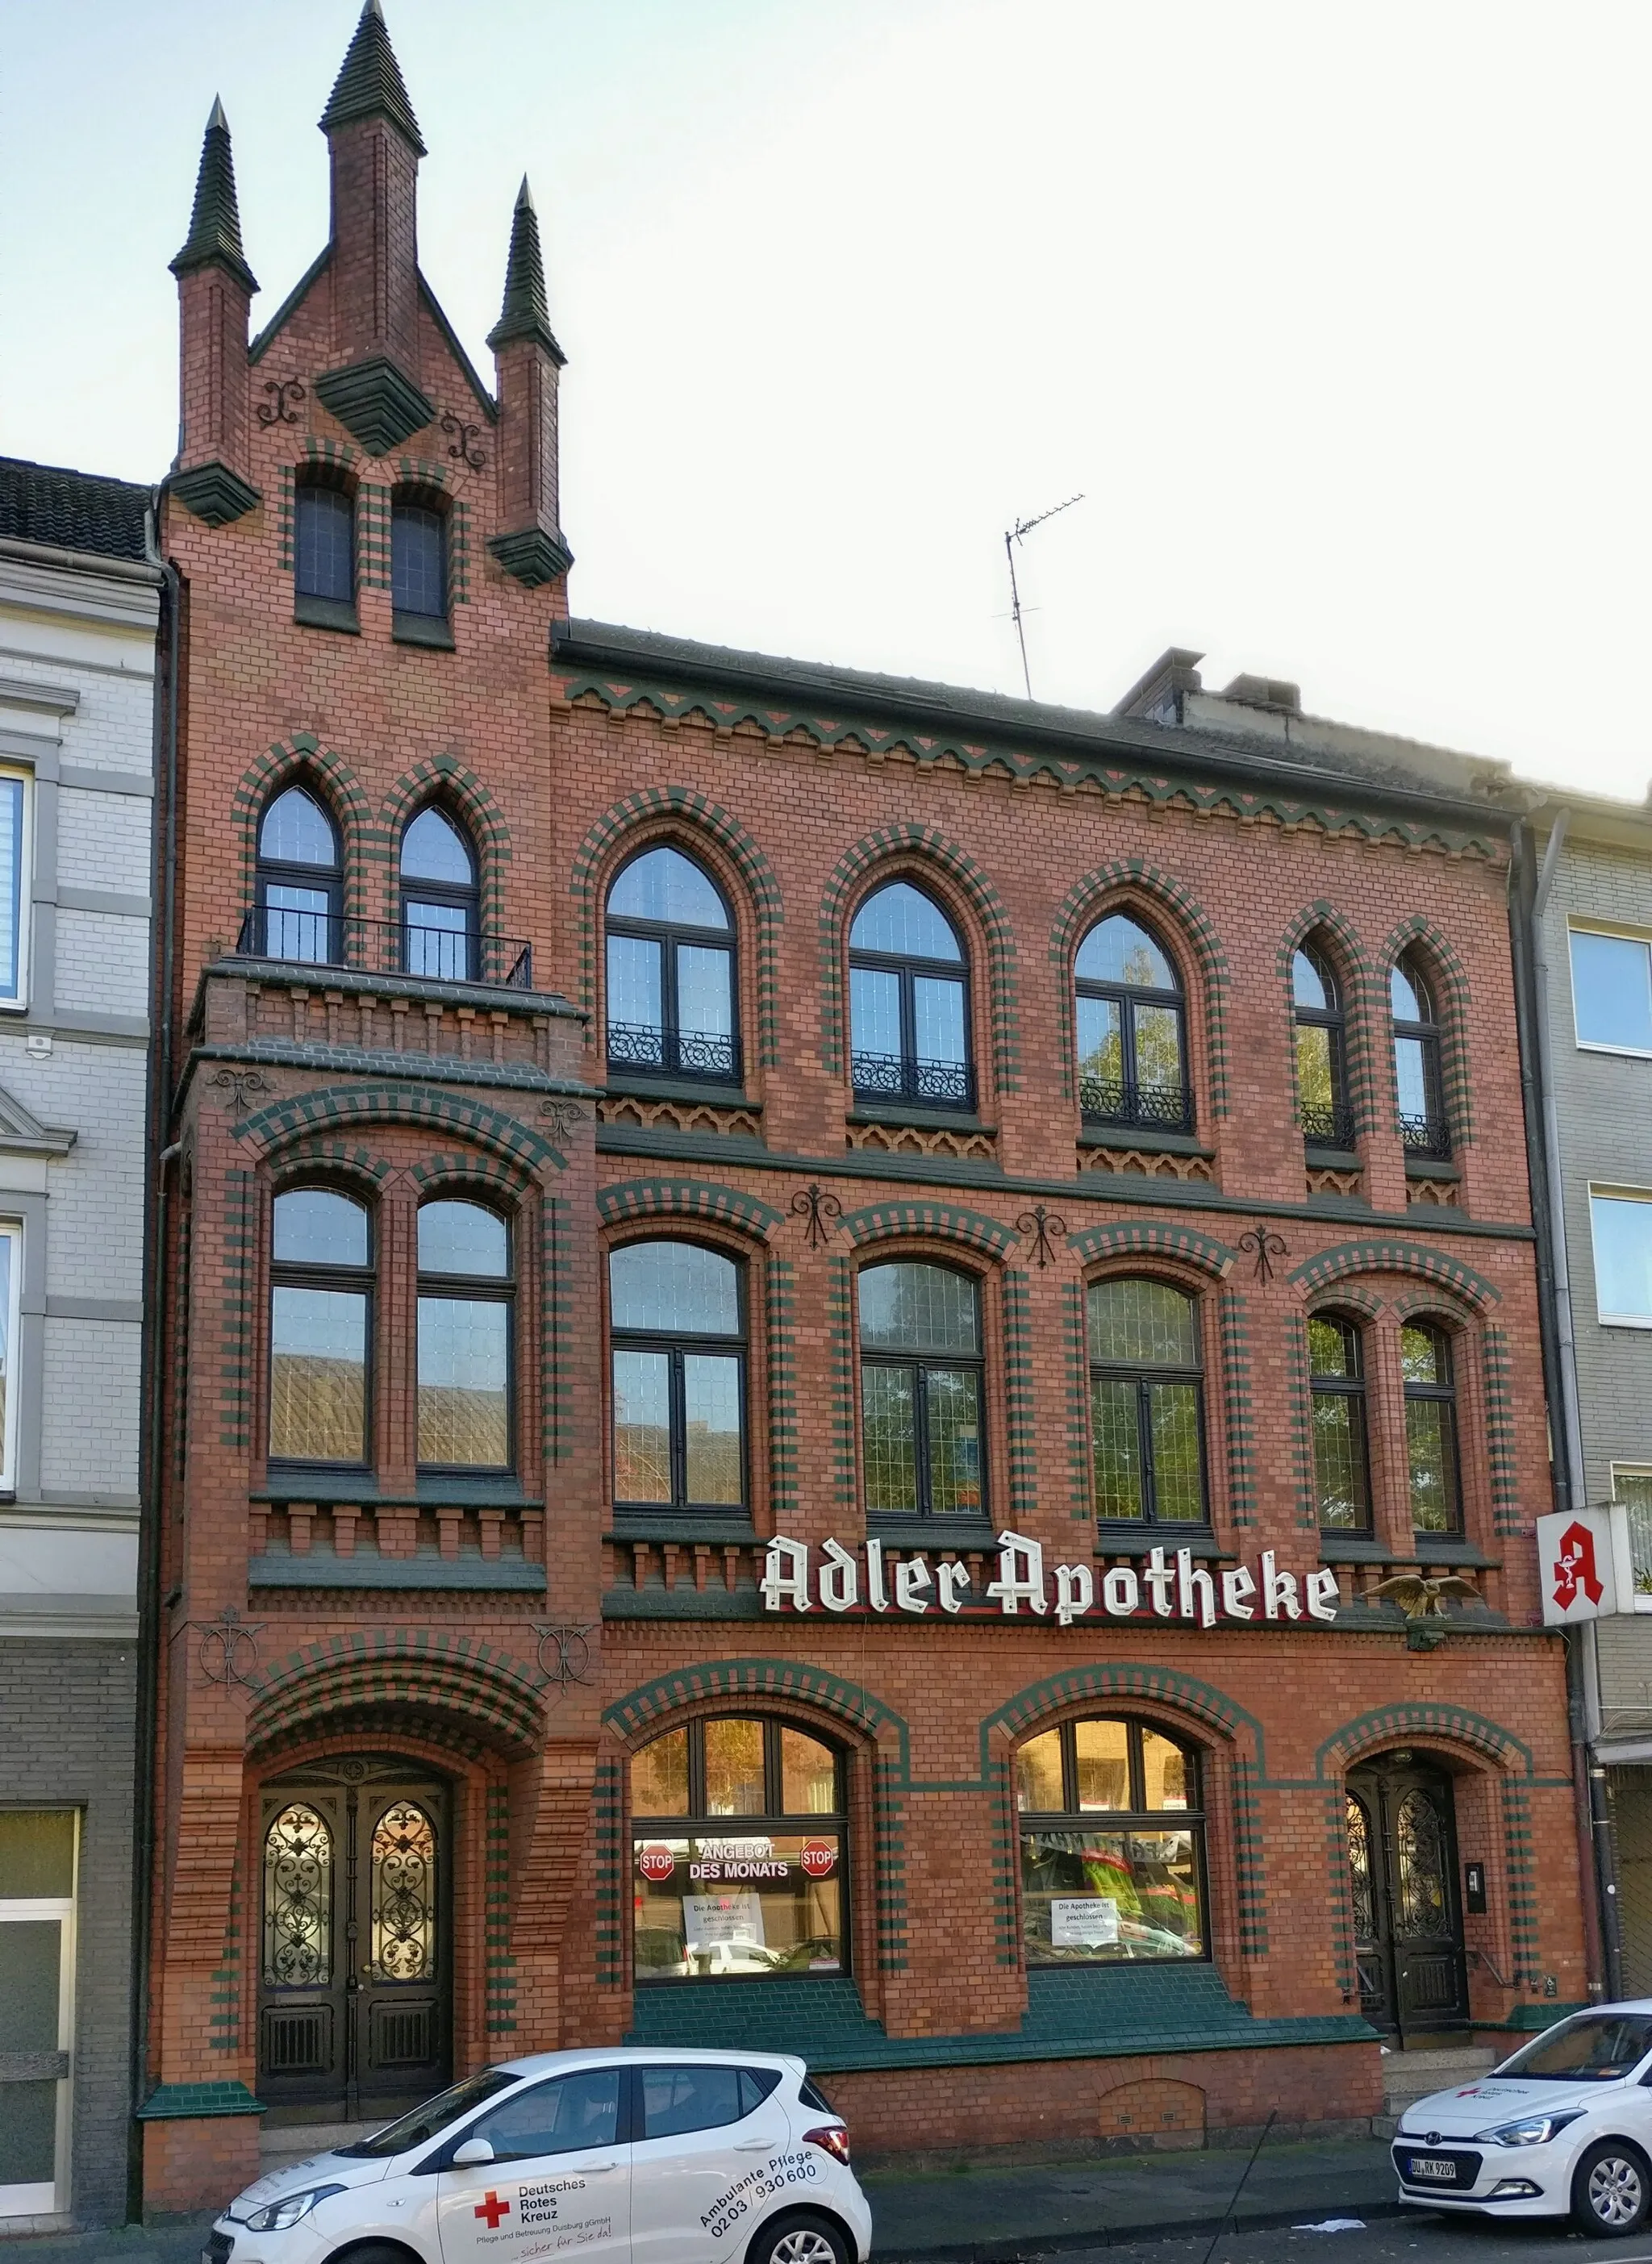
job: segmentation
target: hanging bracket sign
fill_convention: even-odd
[[[1006,1529],[998,1535],[997,1571],[978,1590],[966,1563],[904,1550],[891,1560],[885,1543],[875,1537],[852,1548],[829,1538],[818,1547],[781,1535],[768,1541],[761,1591],[768,1612],[806,1613],[818,1607],[841,1616],[867,1617],[892,1612],[919,1618],[934,1612],[956,1618],[1046,1617],[1065,1628],[1088,1617],[1154,1618],[1211,1629],[1221,1622],[1328,1622],[1337,1616],[1338,1593],[1335,1571],[1323,1566],[1301,1573],[1281,1568],[1272,1549],[1262,1551],[1254,1570],[1243,1563],[1213,1571],[1195,1561],[1191,1549],[1154,1546],[1139,1566],[1115,1564],[1101,1573],[1090,1564],[1046,1565],[1043,1543]]]

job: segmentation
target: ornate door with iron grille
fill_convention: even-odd
[[[1465,2026],[1468,2013],[1466,1964],[1457,1876],[1452,1783],[1447,1774],[1404,1753],[1390,1754],[1349,1774],[1346,1789],[1350,1877],[1361,2007],[1373,2025],[1403,2037]]]
[[[265,1788],[261,1806],[258,2045],[259,2096],[272,2106],[333,2105],[346,2114],[389,2112],[440,2087],[449,2077],[451,2014],[449,1797],[447,1784],[399,1760],[351,1757],[291,1772]]]

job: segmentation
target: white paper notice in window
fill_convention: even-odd
[[[1119,1940],[1118,1903],[1112,1898],[1055,1898],[1050,1903],[1052,1947],[1085,1948],[1116,1946]]]
[[[724,1896],[689,1896],[681,1899],[686,1947],[690,1953],[703,1953],[720,1946],[763,1948],[766,1944],[761,1899],[754,1894],[741,1893]]]

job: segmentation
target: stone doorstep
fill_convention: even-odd
[[[1499,2057],[1490,2047],[1464,2046],[1387,2054],[1382,2061],[1385,2109],[1394,2116],[1413,2101],[1459,2083],[1468,2083],[1485,2074]]]
[[[261,2159],[299,2159],[357,2142],[383,2128],[386,2117],[363,2122],[295,2124],[260,2128],[258,2151]]]

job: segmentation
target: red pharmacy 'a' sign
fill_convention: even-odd
[[[645,1846],[637,1856],[638,1867],[644,1876],[651,1882],[661,1883],[673,1876],[676,1857],[668,1847],[655,1843]]]
[[[799,1859],[803,1869],[808,1877],[819,1879],[827,1877],[835,1868],[837,1854],[836,1847],[833,1843],[820,1840],[810,1840],[804,1844]]]

